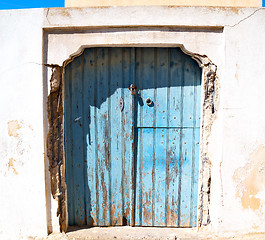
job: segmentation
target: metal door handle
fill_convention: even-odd
[[[146,99],[146,104],[149,106],[151,106],[153,102],[149,97]]]
[[[136,86],[132,84],[131,84],[129,88],[128,87],[129,91],[130,89],[131,95],[136,95],[137,93],[137,86]]]

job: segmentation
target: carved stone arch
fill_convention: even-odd
[[[97,47],[97,45],[82,45],[77,51],[72,54],[63,62],[62,66],[56,65],[50,65],[46,64],[46,66],[52,68],[52,75],[50,79],[50,93],[48,97],[47,106],[49,126],[49,129],[47,137],[47,153],[49,161],[49,168],[51,179],[51,190],[53,198],[58,201],[57,215],[59,218],[60,231],[66,231],[68,226],[66,189],[65,170],[64,145],[64,70],[66,65],[82,54],[86,48]],[[200,159],[198,215],[198,226],[208,225],[210,222],[210,216],[209,212],[210,200],[211,174],[211,161],[208,155],[208,144],[211,132],[211,128],[218,112],[219,92],[219,83],[217,75],[217,66],[205,55],[191,52],[186,49],[183,44],[174,44],[166,47],[180,47],[182,51],[196,61],[202,69],[202,111],[201,134]],[[126,47],[143,47],[138,45],[126,45]]]

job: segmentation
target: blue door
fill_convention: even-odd
[[[126,225],[145,226],[163,226],[186,227],[196,226],[197,218],[198,175],[199,159],[201,70],[195,61],[185,54],[178,48],[87,48],[84,53],[66,66],[65,71],[65,144],[67,199],[69,225],[108,226]]]

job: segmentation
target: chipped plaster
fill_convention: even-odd
[[[12,136],[17,138],[18,136],[18,131],[21,127],[21,126],[18,122],[17,120],[11,120],[13,121],[9,121],[8,124],[8,132],[9,136]]]
[[[265,146],[261,145],[252,152],[247,163],[242,167],[238,168],[235,172],[233,176],[233,180],[235,181],[237,187],[236,190],[236,197],[240,199],[241,204],[244,209],[250,209],[259,212],[264,205],[265,201],[264,202],[265,184]]]

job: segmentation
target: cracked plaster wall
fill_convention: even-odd
[[[0,67],[1,96],[0,141],[0,158],[1,162],[0,183],[1,194],[0,199],[1,212],[0,235],[12,240],[16,236],[29,236],[45,234],[48,226],[48,232],[59,230],[59,220],[56,215],[58,207],[57,201],[53,200],[48,170],[48,160],[45,161],[48,120],[46,105],[52,71],[42,64],[57,64],[61,66],[70,55],[76,53],[82,45],[94,46],[107,44],[134,45],[171,46],[182,45],[190,52],[206,55],[217,67],[219,95],[214,98],[219,100],[217,112],[213,119],[207,119],[213,123],[207,133],[209,141],[203,143],[203,148],[207,150],[208,163],[212,171],[204,175],[208,180],[211,175],[211,182],[204,189],[210,199],[203,199],[211,203],[209,207],[210,224],[207,218],[203,220],[207,227],[219,232],[244,231],[265,231],[264,194],[264,185],[261,184],[264,159],[264,150],[265,140],[264,136],[265,124],[264,96],[265,80],[264,73],[265,65],[264,58],[265,48],[264,44],[265,30],[261,23],[265,21],[265,13],[263,9],[240,8],[152,7],[130,7],[124,8],[110,7],[105,8],[65,9],[48,9],[0,11],[0,29],[6,34],[0,34],[2,57]],[[112,31],[101,32],[110,26]],[[131,27],[129,31],[125,31],[127,26]]]
[[[262,40],[265,33],[265,27],[263,23],[265,20],[265,9],[256,9],[250,16],[245,18],[237,24],[232,27],[226,27],[224,32],[226,37],[225,42],[226,68],[224,75],[225,81],[222,85],[223,96],[222,103],[223,132],[222,137],[223,144],[222,151],[222,157],[220,166],[222,185],[222,215],[221,219],[226,219],[219,223],[223,230],[229,230],[229,224],[241,231],[264,231],[265,227],[265,216],[264,207],[265,199],[264,194],[265,184],[262,180],[263,169],[262,168],[265,162],[264,147],[265,142],[264,131],[265,112],[263,107],[265,103],[264,93],[265,81],[265,66],[263,54],[265,50],[264,41]]]

